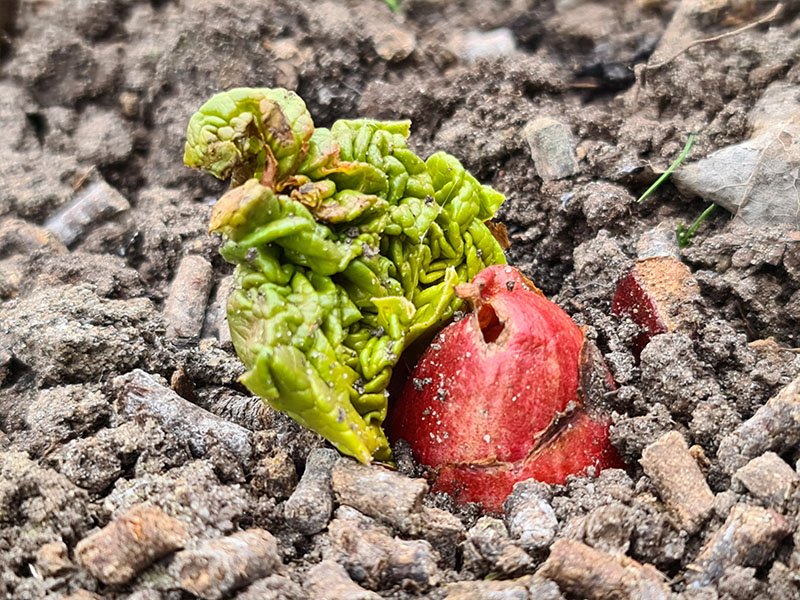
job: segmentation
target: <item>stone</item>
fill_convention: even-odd
[[[74,565],[69,557],[69,551],[66,545],[63,541],[56,541],[47,543],[41,546],[36,554],[36,568],[39,574],[46,578],[60,575],[67,571],[74,569]]]
[[[673,431],[664,435],[645,449],[639,462],[653,482],[667,508],[679,527],[690,533],[696,533],[713,512],[714,496],[695,459],[691,454],[683,437],[680,433]]]
[[[334,520],[328,526],[329,547],[323,549],[323,558],[334,560],[345,567],[353,579],[369,588],[380,589],[394,585],[421,591],[429,589],[439,582],[440,576],[437,564],[440,557],[426,540],[405,540],[392,536],[390,531],[370,518],[349,507],[343,506],[336,511]]]
[[[362,465],[346,458],[341,458],[334,467],[332,473],[332,485],[337,502],[350,506],[367,515],[395,527],[401,527],[409,518],[411,514],[420,510],[422,500],[428,490],[428,484],[422,479],[411,479],[397,472],[375,465],[370,466]]]
[[[72,200],[60,208],[46,220],[44,227],[54,233],[65,245],[70,246],[77,241],[99,222],[109,219],[131,207],[128,200],[117,190],[102,179],[95,179],[76,192]]]
[[[311,451],[307,459],[305,469],[298,485],[284,505],[284,516],[288,524],[298,531],[307,535],[312,535],[321,531],[325,528],[330,520],[333,509],[333,494],[331,486],[331,474],[334,465],[339,458],[339,454],[334,450],[326,448],[319,448]]]
[[[606,553],[573,540],[559,539],[552,545],[550,555],[536,574],[556,582],[563,593],[588,600],[604,600],[610,598],[626,598],[631,599],[646,598],[650,600],[671,600],[672,595],[661,573],[651,565],[639,563],[629,557]]]
[[[273,573],[282,563],[276,540],[268,531],[261,529],[248,529],[225,537],[206,540],[191,548],[177,553],[170,566],[170,571],[183,590],[206,600],[219,600],[234,591]]]
[[[721,467],[727,474],[732,475],[750,460],[770,451],[780,454],[796,448],[800,443],[800,377],[797,377],[756,411],[754,415],[721,440],[717,456]]]
[[[791,466],[773,452],[768,452],[751,460],[745,465],[736,471],[734,478],[742,483],[753,496],[776,508],[782,507],[791,496],[797,488],[800,477]]]
[[[416,37],[409,29],[386,23],[383,23],[372,31],[370,35],[375,51],[381,59],[391,62],[399,62],[409,57],[414,51],[416,47]]]
[[[533,570],[535,562],[523,549],[511,540],[505,525],[501,520],[491,517],[483,516],[477,522],[467,533],[464,545],[464,567],[479,577],[484,577],[490,574],[495,576],[510,577],[521,575]]]
[[[731,510],[724,524],[711,535],[701,549],[688,572],[692,587],[702,587],[716,582],[731,567],[761,567],[769,561],[779,544],[791,531],[791,526],[783,516],[772,510],[744,504],[736,504]]]
[[[304,587],[308,597],[320,600],[380,600],[380,596],[376,593],[363,588],[352,580],[345,569],[333,560],[324,560],[310,569],[305,576]]]
[[[138,505],[118,517],[101,530],[81,540],[76,546],[75,553],[77,561],[90,573],[105,584],[112,585],[122,584],[131,580],[158,559],[183,546],[186,540],[187,533],[184,525],[176,519],[167,515],[160,508],[144,505]]]
[[[505,522],[512,538],[528,551],[534,552],[542,550],[548,547],[555,536],[558,525],[558,520],[548,499],[551,495],[549,488],[544,484],[533,481],[527,481],[516,484],[511,494],[505,502]]]
[[[531,154],[537,173],[542,180],[547,182],[572,176],[579,170],[575,150],[576,142],[568,126],[550,117],[539,117],[528,122],[523,129],[522,134],[529,146]]]
[[[199,338],[204,322],[207,302],[213,283],[213,269],[210,263],[200,256],[194,255],[187,255],[180,262],[174,278],[171,284],[164,310],[164,319],[166,326],[166,338],[182,342],[194,342]]]

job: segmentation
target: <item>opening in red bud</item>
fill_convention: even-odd
[[[478,311],[478,320],[480,329],[483,336],[484,342],[488,344],[496,342],[503,331],[505,327],[504,323],[499,319],[493,307],[488,304],[483,304]]]

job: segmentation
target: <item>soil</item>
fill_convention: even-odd
[[[797,227],[757,226],[719,208],[684,250],[674,245],[674,227],[692,222],[708,203],[666,182],[643,204],[635,200],[679,154],[690,132],[698,134],[689,161],[749,138],[751,109],[771,85],[800,86],[800,7],[794,1],[756,27],[744,27],[774,9],[769,1],[631,0],[595,3],[578,0],[403,0],[395,14],[380,0],[239,0],[38,0],[0,4],[0,518],[0,598],[220,598],[529,598],[672,597],[702,599],[800,598],[798,458],[800,346],[800,252]],[[456,507],[411,477],[422,472],[399,447],[396,496],[379,502],[368,496],[379,466],[355,475],[315,436],[251,398],[235,380],[242,372],[220,319],[230,271],[206,229],[211,206],[225,186],[181,164],[188,117],[213,93],[235,86],[288,87],[303,96],[318,126],[357,116],[413,120],[411,146],[422,156],[443,149],[508,197],[499,214],[510,233],[509,260],[571,314],[594,338],[620,387],[605,399],[615,421],[611,437],[630,467],[572,479],[567,485],[518,487],[503,518],[480,517],[475,507]],[[656,239],[691,269],[699,291],[692,303],[693,323],[657,336],[638,354],[639,328],[610,311],[615,284]],[[541,116],[555,120],[570,131],[565,148],[531,150],[526,126]],[[189,585],[182,573],[197,562],[236,569],[236,574]],[[143,503],[167,524],[130,536]],[[567,542],[581,544],[586,574],[559,561]],[[590,557],[627,554],[624,579]],[[554,176],[542,163],[564,159],[575,160]],[[670,470],[672,455],[690,459],[691,469]],[[252,543],[232,559],[229,548]]]

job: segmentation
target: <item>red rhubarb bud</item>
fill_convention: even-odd
[[[450,493],[458,502],[478,502],[489,512],[498,512],[516,482],[530,478],[549,483],[563,484],[568,476],[623,464],[608,438],[609,418],[587,402],[583,383],[599,365],[583,332],[562,309],[550,301],[513,267],[499,265],[483,269],[471,283],[458,286],[457,294],[471,302],[473,311],[440,332],[423,355],[408,380],[390,415],[389,437],[408,441],[417,460],[438,472],[432,489]]]

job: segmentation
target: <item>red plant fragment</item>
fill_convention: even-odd
[[[638,356],[653,336],[667,332],[680,331],[691,333],[696,326],[698,318],[696,311],[696,302],[699,297],[699,287],[689,268],[676,258],[669,256],[658,256],[637,261],[633,268],[618,282],[612,302],[612,312],[618,315],[626,315],[643,330],[634,343],[634,350]]]
[[[608,440],[609,419],[586,403],[582,382],[589,380],[588,371],[597,367],[582,331],[561,308],[545,298],[537,288],[514,268],[498,264],[481,271],[470,284],[460,285],[456,292],[473,304],[473,313],[443,329],[431,343],[409,378],[389,417],[389,437],[408,440],[417,461],[439,471],[432,489],[449,493],[459,502],[480,502],[487,511],[498,512],[516,482],[530,478],[549,483],[563,483],[569,475],[584,473],[588,469],[622,466],[621,459]]]

